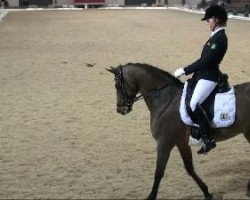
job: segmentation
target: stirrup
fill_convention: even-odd
[[[214,148],[216,147],[216,144],[214,138],[213,140],[209,140],[205,139],[207,140],[203,143],[206,143],[203,145],[199,151],[197,151],[197,154],[206,154]]]

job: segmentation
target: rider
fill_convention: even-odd
[[[211,127],[210,122],[208,118],[201,105],[210,94],[214,90],[218,83],[221,73],[219,69],[219,65],[221,62],[227,50],[228,45],[227,42],[227,37],[224,28],[228,19],[226,10],[222,6],[218,5],[213,5],[205,10],[205,16],[201,19],[202,21],[206,20],[208,24],[209,28],[211,32],[211,36],[204,46],[202,52],[201,57],[196,61],[190,65],[186,66],[187,67],[177,69],[174,73],[174,77],[179,77],[184,74],[187,75],[194,73],[191,79],[197,81],[190,103],[190,107],[193,112],[199,123],[204,144],[201,149],[196,153],[201,154],[208,152],[212,149],[216,147],[215,140],[211,136]]]

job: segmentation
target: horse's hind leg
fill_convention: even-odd
[[[177,144],[177,146],[179,150],[184,163],[185,168],[188,173],[194,180],[198,185],[204,194],[206,200],[207,199],[213,199],[213,196],[209,193],[207,185],[202,181],[196,173],[194,169],[192,158],[192,152],[190,147],[188,144],[188,139],[183,137]]]
[[[247,191],[246,195],[250,200],[250,181],[249,179],[247,187]]]
[[[246,195],[249,199],[250,198],[250,178],[248,182]],[[246,132],[245,131],[244,135],[248,142],[250,143],[250,131]]]

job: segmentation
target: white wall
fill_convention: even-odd
[[[10,7],[18,7],[19,5],[19,0],[7,0],[9,4]]]
[[[125,4],[125,0],[105,0],[105,4],[108,6],[124,6]]]
[[[0,7],[0,22],[2,20],[9,11],[5,9],[1,9]]]
[[[175,6],[179,7],[177,6],[182,6],[182,0],[168,0],[168,6],[173,7],[177,7]]]
[[[202,1],[200,0],[186,0],[185,4],[190,7],[193,8],[197,8],[198,4]]]
[[[158,5],[165,6],[165,0],[156,0],[156,3],[154,4]]]
[[[70,5],[74,5],[74,0],[53,0],[53,5],[55,6]]]

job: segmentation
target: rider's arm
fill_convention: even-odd
[[[216,37],[208,42],[204,48],[203,51],[201,58],[196,61],[190,65],[184,68],[185,74],[188,75],[195,72],[202,70],[211,70],[215,67],[219,67],[218,66],[223,58],[227,49],[227,38],[225,37]]]

